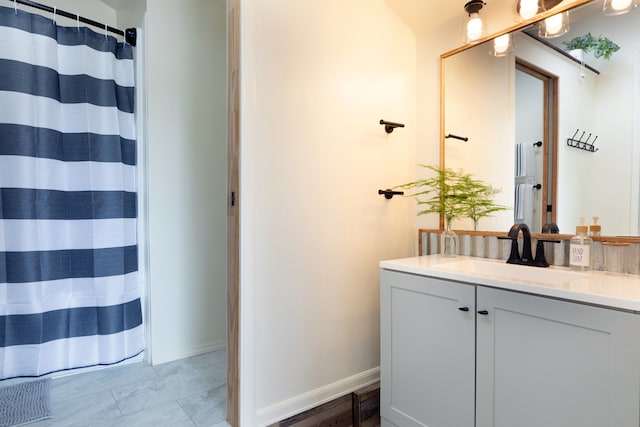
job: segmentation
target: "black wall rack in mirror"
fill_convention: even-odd
[[[594,146],[595,142],[599,136],[595,136],[592,142],[589,142],[592,136],[591,132],[587,137],[585,141],[583,139],[586,132],[584,130],[578,139],[575,138],[579,132],[578,128],[572,138],[567,138],[567,145],[576,148],[590,152],[594,153],[600,150]]]

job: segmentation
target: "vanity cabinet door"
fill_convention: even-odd
[[[474,425],[475,341],[475,286],[403,273],[381,270],[381,407],[382,425],[407,427],[416,426],[443,427],[453,426],[468,427]]]
[[[477,427],[566,427],[571,426],[590,427],[639,427],[640,381],[640,316],[631,313],[488,288],[477,287],[477,304],[479,312],[486,310],[487,314],[477,316]]]

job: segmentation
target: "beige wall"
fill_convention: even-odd
[[[513,207],[514,181],[514,144],[515,132],[513,112],[514,88],[514,56],[506,56],[498,58],[488,55],[489,46],[481,45],[446,59],[445,74],[445,87],[447,98],[445,105],[445,135],[450,133],[470,138],[467,142],[450,138],[445,140],[446,160],[446,167],[462,170],[502,191],[494,196],[495,204]],[[513,222],[513,209],[497,212],[490,217],[479,220],[479,230],[506,231]],[[459,229],[474,230],[473,220],[466,218],[460,218],[453,221],[453,228]],[[476,98],[483,102],[473,102]]]
[[[382,0],[313,0],[305,1],[275,0],[267,1],[242,1],[242,152],[240,204],[242,211],[241,320],[243,425],[262,425],[306,409],[379,378],[379,260],[413,255],[414,238],[413,201],[400,198],[385,200],[376,190],[409,181],[414,177],[416,121],[415,108],[415,37]],[[379,119],[403,122],[407,126],[386,135]]]
[[[442,19],[436,14],[426,14],[419,19],[413,18],[412,28],[417,38],[417,113],[418,119],[417,156],[417,162],[425,164],[438,164],[439,159],[440,99],[440,55],[458,48],[462,45],[461,35],[464,16],[462,3],[458,6],[461,13],[455,15],[447,14],[454,18]],[[512,0],[498,0],[488,4],[483,12],[488,23],[488,33],[493,34],[517,24],[514,20],[513,4]],[[417,223],[417,228],[438,228],[439,224],[437,215],[418,216]],[[565,0],[563,4],[570,5],[583,0]],[[419,169],[417,173],[420,177],[423,171]],[[421,0],[411,0],[417,2]]]

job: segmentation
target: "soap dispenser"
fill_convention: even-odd
[[[601,234],[601,226],[598,222],[599,218],[598,216],[593,216],[593,222],[594,222],[589,228],[590,232],[590,236],[600,236]]]
[[[570,240],[570,258],[569,262],[571,269],[581,271],[589,271],[591,268],[591,245],[593,241],[588,234],[588,226],[584,225],[585,216],[579,216],[580,225],[576,226],[576,235]]]

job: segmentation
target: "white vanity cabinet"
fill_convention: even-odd
[[[381,270],[381,413],[383,426],[475,427],[604,427],[639,427],[640,421],[640,316],[633,313],[505,290],[394,271]]]
[[[475,372],[475,286],[408,274],[381,270],[381,407],[382,425],[411,426],[465,426],[474,426]]]

